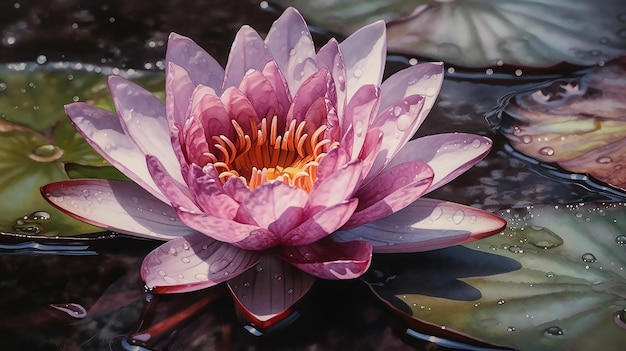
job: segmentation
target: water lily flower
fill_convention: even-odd
[[[504,226],[504,221],[492,214],[466,206],[419,197],[448,182],[483,158],[491,148],[491,140],[481,136],[456,133],[435,135],[409,141],[433,105],[443,80],[442,63],[423,63],[398,72],[381,84],[386,54],[385,26],[381,21],[364,27],[340,44],[334,39],[316,51],[305,21],[295,9],[288,8],[272,26],[264,40],[249,26],[243,26],[235,37],[225,70],[191,39],[173,33],[169,38],[166,57],[166,104],[147,91],[122,77],[112,76],[108,80],[117,114],[80,102],[65,106],[71,121],[94,148],[135,182],[83,179],[53,183],[43,187],[42,192],[51,203],[79,219],[114,231],[167,241],[144,258],[141,274],[148,288],[157,294],[193,291],[226,282],[237,304],[257,326],[265,326],[285,316],[317,279],[350,279],[359,277],[368,269],[373,252],[402,252],[428,250],[459,244],[497,232]]]

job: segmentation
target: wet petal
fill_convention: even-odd
[[[222,218],[229,219],[234,218],[240,205],[224,191],[220,180],[215,178],[215,175],[209,174],[197,165],[191,165],[187,182],[194,200],[203,211],[211,215]]]
[[[333,234],[333,238],[338,241],[344,242],[356,240],[365,240],[373,244],[373,252],[391,253],[427,251],[456,245],[485,237],[501,231],[506,225],[506,221],[491,213],[471,207],[445,201],[425,198],[421,198],[402,210],[372,223],[344,231],[339,231]]]
[[[42,194],[51,204],[70,215],[80,220],[109,230],[152,239],[167,240],[187,234],[194,231],[179,221],[174,210],[167,204],[156,198],[133,182],[97,179],[79,179],[50,183],[41,188]]]
[[[200,211],[197,205],[194,201],[191,194],[186,186],[182,186],[174,181],[162,164],[159,159],[151,155],[146,155],[145,160],[146,163],[153,180],[157,186],[167,199],[167,203],[177,207],[181,206],[189,210],[196,211]]]
[[[266,118],[269,120],[276,115],[284,115],[283,107],[279,103],[277,95],[271,82],[258,70],[250,70],[245,76],[239,86],[240,90],[247,98],[253,106],[259,119]]]
[[[224,71],[220,64],[211,56],[191,39],[175,33],[171,33],[168,40],[166,56],[166,67],[169,67],[169,63],[173,63],[183,68],[191,79],[194,86],[201,85],[209,86],[219,93],[221,92],[221,85],[224,79]]]
[[[180,167],[169,140],[169,128],[165,114],[165,108],[162,102],[153,94],[134,83],[119,76],[110,76],[108,80],[109,88],[111,92],[120,121],[126,133],[140,149],[145,154],[149,154],[157,156],[169,173],[178,183],[183,183]]]
[[[267,63],[273,59],[266,45],[255,30],[244,24],[237,33],[232,45],[225,71],[225,76],[222,91],[226,91],[227,88],[234,87],[238,87],[243,78],[248,70],[252,69],[261,71]]]
[[[189,102],[193,92],[197,85],[194,84],[188,72],[181,67],[173,63],[169,63],[167,68],[165,85],[166,99],[166,114],[170,127],[176,126],[181,127],[184,123],[189,106]]]
[[[433,179],[433,171],[426,163],[419,162],[408,162],[397,165],[384,171],[356,192],[355,197],[359,199],[359,205],[357,209],[350,220],[346,223],[345,228],[351,228],[383,218],[405,207],[423,195],[429,188]]]
[[[360,153],[370,124],[377,112],[380,99],[380,89],[375,85],[363,85],[357,90],[348,103],[345,109],[342,130],[346,132],[351,125],[353,129],[351,140],[347,140],[346,148],[351,149],[351,159],[355,159]]]
[[[228,118],[236,121],[243,130],[245,134],[249,135],[252,133],[250,123],[251,118],[258,122],[260,119],[253,105],[243,92],[238,89],[233,87],[229,87],[225,91],[221,98],[222,103],[228,114]],[[234,129],[230,128],[231,133],[225,135],[234,134]],[[207,131],[212,135],[218,135],[209,130]]]
[[[328,206],[342,202],[352,196],[360,180],[362,163],[357,160],[349,163],[345,165],[320,182],[316,182],[309,198],[309,207],[313,209],[320,207],[324,208]]]
[[[394,158],[387,167],[393,167],[398,164],[404,162],[418,160],[426,163],[433,169],[435,176],[429,192],[449,182],[470,168],[484,158],[491,149],[492,143],[490,139],[477,135],[461,133],[449,133],[427,136],[413,140],[406,144]]]
[[[293,311],[294,305],[308,292],[315,281],[314,277],[300,271],[287,263],[270,256],[266,256],[255,267],[228,281],[228,285],[237,304],[255,326],[260,329],[265,329],[279,322],[290,315]]]
[[[336,170],[340,168],[346,164],[350,161],[350,156],[344,148],[336,147],[331,149],[322,160],[317,170],[317,181],[320,182],[324,181],[327,177],[331,176]]]
[[[385,63],[386,53],[386,36],[385,25],[383,21],[378,21],[360,29],[339,44],[340,50],[343,55],[346,69],[346,79],[347,99],[350,100],[360,86],[368,84],[380,85],[382,78]]]
[[[298,124],[305,119],[306,113],[316,100],[327,98],[329,91],[329,82],[331,78],[328,69],[323,69],[316,72],[306,80],[306,81],[296,93],[292,104],[287,116],[287,122],[295,119]],[[320,124],[313,126],[307,124],[305,132],[311,135],[316,128],[320,126]],[[326,110],[324,110],[324,118],[326,114]]]
[[[358,199],[352,199],[326,208],[318,212],[299,225],[288,232],[284,235],[281,241],[281,245],[292,246],[299,246],[311,244],[327,236],[331,233],[335,231],[347,222],[357,207]]]
[[[282,73],[279,69],[275,61],[272,60],[266,64],[262,72],[263,74],[268,80],[271,83],[277,98],[278,102],[281,107],[281,115],[287,112],[291,104],[291,100],[292,95],[290,94],[288,85]]]
[[[226,243],[220,242],[200,233],[194,232],[166,243],[155,249],[146,256],[142,264],[141,276],[149,290],[155,293],[180,293],[203,289],[233,278],[243,273],[255,265],[262,258],[258,253],[242,250]]]
[[[265,41],[273,56],[278,66],[286,79],[292,96],[299,90],[305,80],[312,74],[318,70],[317,66],[315,48],[309,31],[307,25],[301,15],[292,7],[286,9],[283,13],[274,23],[269,31]]]
[[[342,56],[337,42],[333,37],[329,42],[320,49],[317,54],[317,60],[319,68],[325,68],[329,69],[334,82],[336,97],[336,108],[338,117],[340,122],[340,127],[342,124],[344,107],[347,102],[346,95],[347,95],[346,84],[346,74],[343,56]]]
[[[354,241],[341,243],[326,239],[307,246],[289,247],[281,247],[279,256],[299,269],[304,271],[314,276],[324,279],[351,279],[359,277],[366,271],[369,266],[371,261],[372,247],[368,242],[362,241]]]
[[[130,139],[125,133],[116,115],[108,111],[83,103],[74,103],[65,106],[65,111],[76,128],[96,151],[100,153],[105,159],[153,195],[163,201],[168,201],[154,183],[148,171],[145,161],[145,155]]]

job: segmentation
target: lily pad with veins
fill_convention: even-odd
[[[577,205],[545,206],[506,210],[498,214],[509,221],[507,229],[501,233],[461,247],[414,255],[399,264],[386,266],[380,259],[374,261],[368,280],[374,291],[397,308],[422,320],[426,320],[496,344],[507,345],[520,350],[618,350],[626,340],[626,203],[590,203]],[[415,279],[414,274],[416,268],[427,279]]]
[[[63,109],[64,105],[77,99],[88,100],[101,107],[113,109],[106,85],[106,74],[112,73],[113,69],[90,66],[84,67],[78,64],[60,64],[38,65],[34,64],[9,64],[0,67],[0,200],[0,232],[4,234],[14,234],[34,236],[69,236],[102,231],[97,228],[71,218],[49,205],[41,196],[39,188],[44,184],[65,179],[85,177],[95,178],[127,179],[99,155],[82,137],[71,124]],[[130,76],[154,91],[162,90],[164,76],[160,73],[114,71],[121,75]]]

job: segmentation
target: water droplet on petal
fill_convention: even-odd
[[[194,277],[199,281],[206,281],[208,280],[208,276],[206,274],[200,273],[196,273]]]
[[[512,332],[516,331],[516,328],[512,326],[508,327],[507,330],[508,332]]]
[[[181,259],[183,263],[189,263],[190,261],[191,260],[187,257],[184,257]]]
[[[550,147],[544,147],[539,150],[539,154],[546,156],[553,156],[555,153],[554,149]]]
[[[432,212],[430,216],[430,219],[434,221],[438,220],[442,215],[444,210],[439,207],[435,207]]]
[[[355,133],[356,135],[360,137],[363,133],[363,122],[359,120],[359,121],[356,122],[354,127]]]
[[[166,283],[171,284],[176,284],[177,282],[178,281],[174,278],[169,276],[163,276],[163,279]]]
[[[214,262],[210,265],[209,270],[212,273],[216,273],[228,267],[230,262],[227,260],[219,260],[215,262]]]
[[[393,112],[396,117],[400,115],[401,114],[403,109],[399,106],[395,106]]]
[[[522,247],[515,245],[513,245],[509,247],[508,250],[509,251],[516,254],[520,254],[524,253],[524,251]]]
[[[583,254],[581,258],[582,258],[583,262],[589,263],[593,263],[597,261],[596,257],[591,253],[587,253]]]
[[[553,272],[548,272],[544,275],[548,278],[553,278],[555,275],[555,273]]]
[[[461,210],[457,210],[455,214],[453,215],[452,219],[453,223],[457,224],[457,225],[461,223],[465,217],[465,213]]]
[[[357,68],[353,71],[353,76],[358,79],[362,76],[363,73],[361,69]]]
[[[599,157],[596,161],[597,163],[602,164],[607,164],[612,162],[613,161],[611,157],[603,156],[604,157]]]
[[[501,305],[505,304],[506,301],[503,299],[501,299],[497,301],[498,306],[499,305]]]
[[[294,290],[291,288],[287,290],[287,294],[289,294],[289,295],[293,294]]]
[[[563,330],[560,327],[556,326],[550,326],[544,330],[544,335],[550,337],[554,337],[563,336],[564,334]]]
[[[406,130],[411,126],[412,118],[408,115],[404,114],[404,115],[399,116],[397,120],[397,129],[401,131],[405,131]]]

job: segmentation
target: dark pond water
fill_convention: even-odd
[[[369,285],[360,280],[344,282],[318,282],[288,323],[257,337],[237,313],[227,292],[223,289],[169,296],[152,296],[144,293],[139,275],[140,260],[159,243],[119,237],[97,241],[51,240],[34,243],[29,239],[4,236],[0,242],[0,349],[5,350],[393,350],[451,350],[415,336],[420,325],[401,318],[371,293]],[[0,63],[37,62],[42,65],[63,61],[139,70],[161,70],[167,36],[172,31],[191,37],[225,65],[232,39],[241,25],[248,24],[261,32],[266,31],[280,12],[271,7],[263,9],[255,1],[121,1],[53,0],[49,1],[12,1],[0,3]],[[505,208],[545,204],[561,204],[624,199],[622,190],[578,177],[554,165],[546,166],[512,150],[504,136],[496,132],[500,119],[484,117],[500,105],[500,98],[553,78],[579,75],[585,67],[561,66],[547,70],[529,70],[517,75],[514,67],[502,67],[485,75],[483,70],[449,70],[437,104],[418,133],[422,135],[454,131],[487,135],[495,141],[493,151],[484,161],[447,186],[436,191],[432,196],[494,211]],[[387,71],[391,73],[409,65],[409,57],[389,56]],[[405,259],[435,266],[432,254],[416,254]],[[332,34],[316,29],[313,36],[322,43]],[[465,250],[452,248],[441,255],[466,255]],[[457,345],[459,349],[479,349],[468,346]],[[2,199],[5,207],[12,199]]]

